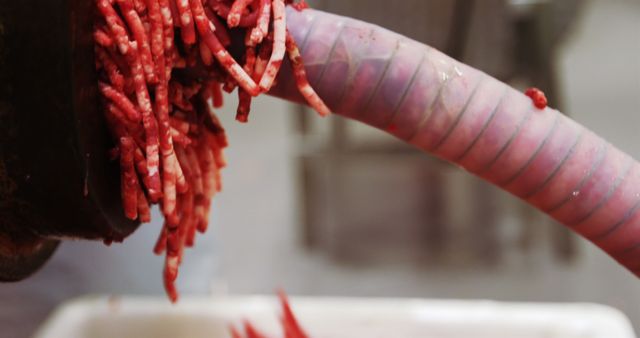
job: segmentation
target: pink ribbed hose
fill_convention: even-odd
[[[357,120],[386,131],[419,148],[451,162],[523,199],[596,244],[640,278],[640,163],[579,124],[550,108],[539,110],[533,106],[531,99],[488,75],[463,64],[430,47],[371,24],[314,10],[297,11],[291,10],[287,12],[288,27],[301,49],[310,82],[334,113]],[[301,101],[290,71],[284,71],[271,94],[294,101]]]

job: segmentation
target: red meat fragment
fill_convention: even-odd
[[[530,88],[526,90],[525,95],[526,95],[531,98],[535,107],[541,110],[546,108],[548,103],[548,101],[544,92],[537,88]]]

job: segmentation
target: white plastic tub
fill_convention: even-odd
[[[415,338],[438,337],[454,338],[463,337],[572,338],[576,337],[629,338],[635,337],[628,319],[617,310],[600,305],[586,304],[541,304],[505,303],[486,301],[448,301],[381,299],[295,298],[291,300],[293,308],[312,338]],[[275,297],[251,297],[195,298],[182,300],[178,306],[171,306],[165,299],[145,298],[125,298],[87,297],[62,305],[36,334],[36,338],[148,338],[176,338],[180,337],[199,338],[228,338],[228,324],[238,324],[244,319],[250,320],[271,337],[278,338],[282,337],[278,324],[279,306]]]

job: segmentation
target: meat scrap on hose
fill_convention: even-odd
[[[547,107],[548,101],[544,92],[537,88],[533,87],[529,88],[525,91],[525,95],[531,98],[533,103],[535,107],[541,110],[542,110]]]
[[[169,298],[174,302],[179,298],[175,283],[185,247],[194,246],[196,233],[207,231],[211,199],[222,189],[220,170],[226,166],[223,150],[227,145],[227,138],[214,110],[222,106],[222,90],[232,91],[236,87],[240,99],[236,119],[242,122],[248,121],[252,98],[271,89],[286,54],[291,59],[299,91],[312,107],[323,116],[331,112],[308,83],[298,48],[286,28],[286,5],[301,10],[308,7],[304,1],[280,0],[95,0],[97,7],[94,31],[96,62],[105,116],[115,144],[111,157],[120,161],[122,203],[127,219],[150,222],[149,205],[158,204],[165,220],[154,250],[156,254],[165,254],[164,285]],[[245,35],[243,60],[236,60],[229,51],[232,30]]]

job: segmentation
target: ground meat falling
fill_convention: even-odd
[[[247,122],[252,98],[271,89],[286,53],[292,62],[296,83],[311,106],[324,116],[331,112],[309,85],[297,46],[286,28],[286,5],[292,5],[300,11],[308,6],[303,1],[283,0],[96,0],[98,14],[94,30],[96,62],[105,115],[116,146],[110,155],[120,160],[122,201],[126,217],[143,222],[150,222],[150,205],[158,203],[164,217],[164,224],[154,250],[156,254],[165,254],[164,283],[169,298],[174,302],[179,298],[175,285],[184,248],[194,245],[196,233],[207,230],[211,200],[221,189],[220,171],[226,164],[223,154],[227,141],[224,130],[215,114],[215,109],[222,106],[222,90],[230,92],[237,88],[239,103],[236,120]],[[231,43],[230,31],[237,31],[245,35],[242,65],[226,50]]]
[[[308,335],[304,331],[295,316],[287,298],[283,292],[279,292],[279,296],[282,309],[281,324],[283,328],[284,338],[308,338]],[[232,338],[266,338],[267,336],[259,332],[250,322],[246,321],[244,324],[244,334],[239,330],[234,327],[231,327],[231,334]]]

